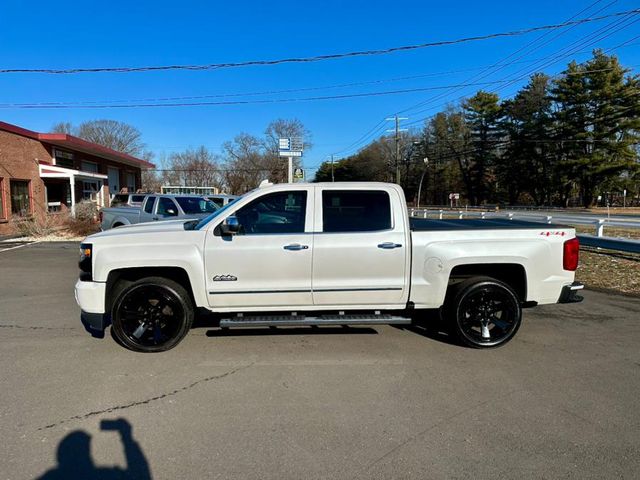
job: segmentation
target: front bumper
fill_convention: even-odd
[[[75,287],[75,298],[77,303],[84,312],[91,313],[105,313],[105,305],[106,283],[86,281],[77,280]]]
[[[580,282],[574,282],[570,284],[563,286],[560,297],[559,298],[558,303],[575,303],[583,301],[583,297],[577,294],[580,290],[584,289],[584,285]]]
[[[89,313],[81,310],[81,321],[86,331],[96,338],[104,338],[105,330],[111,323],[110,316],[106,314]]]

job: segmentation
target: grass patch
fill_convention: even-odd
[[[584,283],[587,288],[621,294],[640,296],[640,255],[612,251],[587,247],[582,247],[580,253],[580,264],[576,273],[576,279]]]

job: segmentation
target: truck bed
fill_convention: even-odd
[[[426,219],[414,217],[410,217],[410,227],[411,231],[438,231],[449,230],[453,231],[464,230],[507,230],[530,229],[563,228],[567,228],[560,225],[553,225],[544,223],[518,220],[513,220],[496,218],[490,219]]]

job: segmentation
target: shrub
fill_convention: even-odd
[[[47,214],[41,217],[31,216],[26,217],[15,215],[11,218],[11,225],[13,230],[21,236],[30,237],[43,237],[52,234],[53,232],[61,227],[61,222],[59,217],[55,215]]]
[[[83,201],[75,205],[75,217],[69,215],[66,220],[66,226],[70,233],[79,236],[85,236],[99,231],[99,224],[97,220],[98,212],[96,204],[89,201]]]

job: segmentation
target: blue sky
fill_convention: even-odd
[[[440,2],[411,1],[313,2],[163,2],[112,0],[108,2],[4,2],[0,12],[0,68],[55,68],[217,63],[313,55],[382,48],[493,33],[564,21],[590,6],[579,18],[638,8],[636,1],[597,1],[480,2],[474,1]],[[308,64],[251,67],[214,71],[193,71],[59,75],[25,74],[0,74],[0,103],[84,102],[245,93],[381,81],[364,85],[249,97],[267,99],[335,95],[451,85],[466,82],[484,71],[480,67],[495,64],[543,34],[535,33],[519,37],[499,39],[380,56],[345,59]],[[172,152],[203,145],[218,153],[222,143],[243,131],[260,136],[272,119],[297,117],[312,131],[314,148],[303,157],[305,168],[314,169],[331,153],[349,154],[363,143],[354,143],[384,118],[426,100],[433,102],[405,112],[414,124],[464,95],[473,94],[480,86],[461,89],[428,91],[340,100],[253,105],[139,109],[84,109],[50,110],[0,109],[0,120],[38,131],[48,131],[55,122],[68,121],[76,124],[89,119],[110,118],[136,125],[157,159]],[[611,48],[640,35],[640,23],[629,21],[602,33],[605,38],[588,43],[589,35],[616,20],[612,19],[551,33],[536,42],[537,51],[525,51],[510,57],[520,62],[491,73],[480,82],[517,78],[551,58],[573,45],[581,53],[596,47]],[[640,67],[640,38],[615,52],[626,66]],[[542,70],[550,74],[560,72],[570,58],[582,60],[590,56],[586,52],[559,59]],[[507,98],[525,81],[520,80],[497,91]],[[390,81],[404,76],[418,78]],[[383,133],[383,125],[371,133]]]

